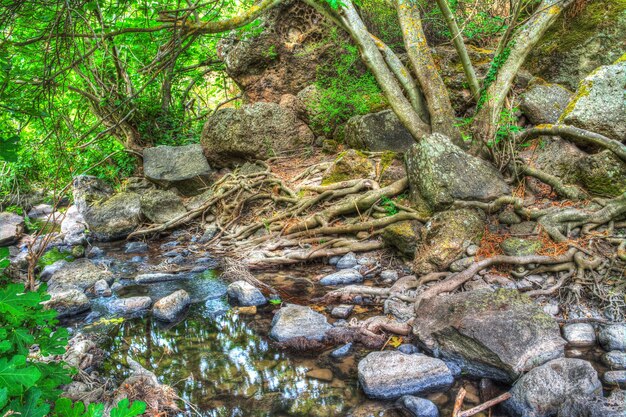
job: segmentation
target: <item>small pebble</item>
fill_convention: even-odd
[[[384,281],[396,282],[399,277],[399,275],[397,271],[393,270],[383,270],[380,274],[380,278]]]
[[[345,356],[349,354],[352,348],[352,343],[348,343],[334,350],[330,353],[330,356],[334,358],[340,358]]]
[[[626,353],[619,351],[612,351],[605,353],[602,357],[602,362],[608,367],[612,370],[626,370]]]
[[[582,347],[593,346],[596,342],[596,335],[594,327],[588,323],[573,323],[571,324],[566,324],[563,328],[563,336],[571,346]]]
[[[474,256],[478,253],[479,249],[479,246],[472,244],[473,245],[469,245],[466,250],[466,254],[469,256]]]
[[[396,349],[399,351],[405,354],[413,354],[420,353],[418,347],[412,344],[402,344]]]
[[[335,307],[334,307],[331,312],[331,316],[336,318],[345,319],[351,314],[355,306],[351,305],[340,305]]]
[[[603,381],[608,385],[613,385],[622,387],[626,386],[626,370],[619,370],[617,371],[608,371],[604,373],[603,377]]]

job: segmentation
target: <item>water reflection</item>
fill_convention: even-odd
[[[173,326],[163,326],[149,318],[129,320],[110,328],[105,350],[110,353],[105,372],[119,380],[127,376],[126,356],[130,355],[148,369],[156,373],[163,382],[173,386],[181,397],[193,404],[206,416],[335,416],[345,415],[348,408],[356,403],[358,393],[355,380],[324,382],[307,378],[306,373],[313,364],[311,360],[292,358],[277,350],[254,330],[254,319],[241,317],[232,312],[215,316],[216,300],[192,306],[186,319]]]

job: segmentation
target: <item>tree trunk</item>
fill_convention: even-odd
[[[396,7],[403,35],[405,45],[412,66],[425,97],[430,116],[432,132],[441,133],[451,138],[455,143],[460,144],[461,136],[455,125],[456,121],[454,113],[446,87],[438,72],[423,31],[418,5],[410,0],[396,0]]]
[[[504,62],[494,75],[495,79],[491,80],[488,78],[484,81],[489,84],[483,86],[484,90],[481,97],[482,104],[475,117],[472,128],[475,138],[480,139],[483,145],[488,143],[494,139],[504,101],[509,92],[514,79],[528,55],[546,31],[556,20],[562,11],[571,4],[574,0],[543,0],[532,17],[526,23],[520,27],[511,40],[503,49],[501,55],[506,58]],[[494,57],[492,68],[498,61],[498,57]]]
[[[416,141],[426,134],[430,133],[430,126],[423,122],[414,108],[404,94],[397,79],[387,65],[384,58],[358,14],[354,6],[350,0],[345,0],[341,7],[337,17],[358,47],[363,61],[368,68],[372,72],[394,112]]]

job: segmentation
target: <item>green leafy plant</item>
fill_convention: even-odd
[[[399,212],[395,202],[387,197],[383,196],[381,199],[381,205],[385,210],[387,214],[387,216],[392,216],[398,213]]]
[[[52,417],[102,417],[104,409],[103,404],[93,404],[88,407],[81,403],[72,403],[70,399],[59,398],[61,385],[68,384],[74,371],[59,361],[42,361],[37,359],[64,353],[70,337],[66,328],[57,327],[56,310],[45,310],[42,303],[50,298],[43,284],[37,291],[26,291],[24,284],[6,283],[0,290],[0,417],[18,414],[22,417],[43,417],[51,413]],[[122,400],[111,412],[111,417],[134,417],[144,413],[147,404],[137,401],[131,403],[127,400]],[[4,261],[7,253],[0,253],[0,268],[7,264]]]

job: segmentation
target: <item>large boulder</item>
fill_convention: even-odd
[[[572,184],[577,182],[578,178],[578,169],[577,162],[588,155],[581,150],[574,144],[569,141],[556,137],[542,137],[539,145],[534,149],[522,152],[521,156],[526,160],[526,162],[561,179],[566,183]]]
[[[576,165],[578,170],[578,180],[581,185],[592,194],[605,197],[614,197],[626,192],[626,164],[608,149],[598,153],[586,156],[578,160]]]
[[[354,116],[347,121],[344,128],[344,142],[353,148],[374,151],[381,151],[406,152],[415,142],[412,136],[402,124],[398,118],[392,110],[384,110],[380,112],[363,115]]]
[[[218,54],[224,63],[226,72],[237,84],[248,102],[268,101],[278,102],[283,94],[296,94],[305,87],[315,82],[320,63],[326,61],[328,56],[337,53],[332,48],[332,43],[323,41],[330,39],[329,26],[324,24],[324,18],[311,7],[301,2],[287,0],[263,15],[259,20],[260,24],[253,35],[245,35],[241,38],[234,36],[221,42],[218,47]]]
[[[289,304],[280,309],[275,315],[272,321],[272,327],[269,335],[278,342],[285,342],[291,339],[301,337],[308,340],[321,341],[332,327],[327,321],[325,316],[312,310],[310,307]]]
[[[602,387],[597,374],[589,362],[579,359],[559,358],[531,370],[517,381],[510,391],[512,397],[502,404],[506,411],[513,417],[550,417],[555,416],[564,402],[577,396],[588,397],[602,393]]]
[[[504,182],[500,173],[489,163],[467,153],[457,146],[447,137],[439,133],[423,136],[419,142],[413,145],[405,155],[411,195],[413,200],[423,200],[434,210],[440,210],[448,208],[455,200],[490,201],[510,192],[508,185]]]
[[[93,176],[79,176],[73,180],[73,190],[74,200],[78,211],[87,224],[92,235],[98,240],[107,241],[120,239],[125,237],[133,231],[140,224],[142,219],[140,195],[132,192],[124,192],[117,194],[113,194],[113,190],[103,181]]]
[[[115,299],[108,304],[108,308],[110,312],[118,315],[132,317],[140,316],[146,314],[150,308],[152,301],[150,297],[146,296],[136,296],[127,298]]]
[[[172,191],[155,190],[150,190],[141,194],[141,210],[144,216],[153,223],[165,223],[178,217],[184,215],[187,211],[180,197]]]
[[[202,148],[198,143],[184,146],[159,146],[151,148],[146,148],[143,153],[144,174],[147,178],[165,188],[175,188],[184,195],[190,196],[199,194],[207,188],[211,171],[209,164],[203,154]]]
[[[457,364],[470,375],[508,382],[512,382],[523,373],[550,360],[563,356],[565,342],[561,337],[559,325],[527,297],[514,290],[500,289],[494,292],[487,290],[470,291],[447,296],[442,296],[423,302],[417,307],[414,331],[421,343],[428,349]]]
[[[405,395],[418,395],[446,389],[450,387],[454,380],[452,373],[443,361],[420,354],[405,354],[399,351],[384,351],[380,352],[371,352],[358,363],[358,379],[365,393],[369,398],[378,399],[395,399]]]
[[[17,242],[24,230],[24,219],[20,216],[14,213],[6,212],[2,212],[0,215],[0,246],[8,246]]]
[[[220,167],[252,160],[265,159],[283,152],[297,149],[312,143],[314,135],[307,125],[299,118],[294,110],[282,107],[275,103],[259,102],[248,105],[244,105],[237,109],[231,108],[222,108],[210,117],[205,124],[202,134],[201,141],[206,156],[211,164]]]
[[[62,288],[78,288],[84,291],[94,286],[96,282],[102,279],[109,280],[112,278],[111,272],[101,269],[88,259],[82,258],[70,263],[62,263],[49,275],[48,282],[48,287],[51,291]]]
[[[581,82],[574,97],[567,106],[560,119],[564,123],[595,132],[620,141],[626,141],[626,100],[624,100],[624,90],[626,86],[626,59],[622,59],[613,65],[602,66],[593,72]]]
[[[374,178],[376,173],[374,165],[364,154],[356,150],[351,149],[340,154],[329,168],[324,173],[322,179],[322,185],[326,185],[354,179],[369,178]]]
[[[448,268],[450,264],[461,257],[470,245],[479,243],[483,235],[485,224],[485,217],[482,212],[472,209],[460,209],[440,212],[434,215],[426,224],[426,236],[418,247],[414,257],[413,268],[414,272],[421,274],[444,270]]]
[[[525,64],[530,71],[551,82],[562,84],[572,90],[576,89],[579,82],[597,67],[610,64],[620,57],[624,52],[625,48],[626,18],[626,5],[623,0],[586,1],[583,6],[561,14],[556,21],[547,31],[531,52]]]
[[[533,85],[525,92],[521,96],[520,108],[532,124],[538,125],[543,124],[552,124],[556,123],[572,97],[572,92],[557,84],[546,84],[538,83]]]

